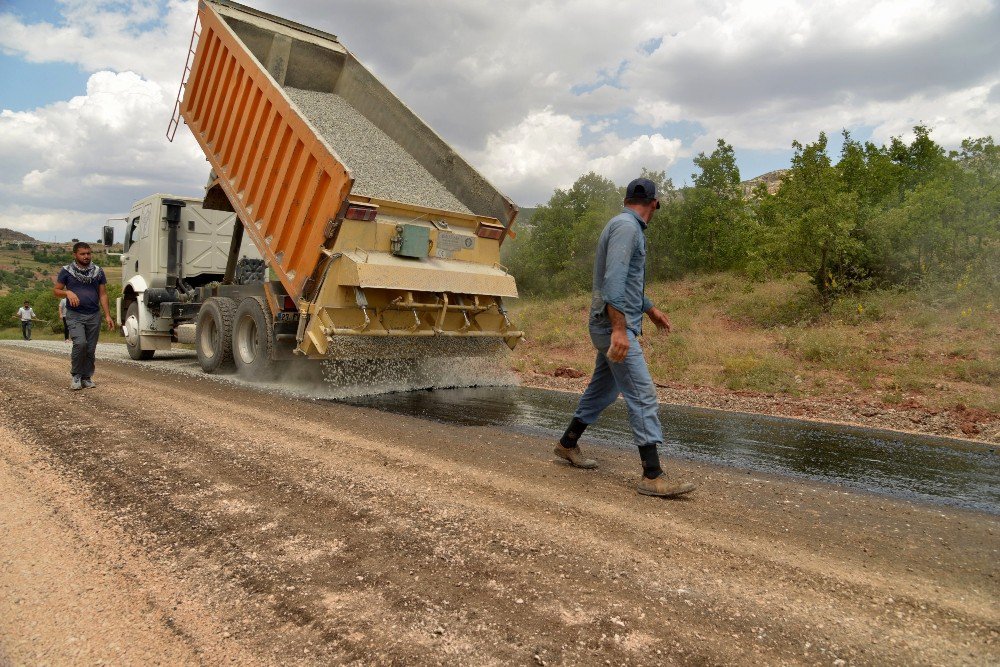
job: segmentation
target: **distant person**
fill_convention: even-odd
[[[63,298],[59,301],[58,306],[59,316],[63,324],[64,342],[69,342],[69,334],[66,317],[67,307],[67,298]]]
[[[644,312],[661,332],[670,333],[671,324],[666,314],[657,309],[644,294],[646,250],[645,230],[656,210],[660,208],[654,182],[640,177],[627,185],[623,211],[608,222],[599,239],[596,252],[589,323],[590,338],[597,351],[594,373],[567,430],[555,449],[555,454],[579,468],[597,468],[597,461],[584,457],[577,442],[588,426],[622,394],[626,403],[631,429],[641,458],[643,475],[636,489],[640,494],[666,497],[686,494],[696,489],[692,483],[669,481],[661,467],[657,447],[663,443],[656,390],[637,338],[642,334],[642,320]]]
[[[104,320],[110,331],[114,327],[106,290],[106,277],[102,269],[92,262],[92,248],[87,242],[76,242],[73,246],[74,261],[62,268],[57,276],[54,291],[55,296],[66,299],[66,326],[73,344],[71,355],[72,390],[95,387],[93,376],[95,369],[95,354],[101,325],[100,310],[104,311]]]
[[[27,342],[31,340],[33,320],[37,319],[37,316],[31,307],[29,301],[25,300],[22,307],[18,309],[17,313],[12,318],[20,318],[23,339]]]

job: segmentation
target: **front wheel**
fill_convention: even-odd
[[[233,356],[239,375],[252,380],[266,380],[273,379],[275,372],[275,363],[273,359],[273,326],[271,313],[264,304],[262,299],[251,297],[243,300],[237,309],[233,329]]]
[[[155,350],[145,350],[141,349],[141,342],[139,320],[139,305],[137,301],[132,301],[128,307],[125,321],[123,328],[127,350],[131,359],[136,360],[149,360],[153,358]]]

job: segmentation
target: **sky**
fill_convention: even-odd
[[[910,137],[914,124],[930,125],[934,139],[950,149],[966,138],[1000,134],[1000,0],[852,0],[802,1],[672,0],[668,2],[557,0],[249,0],[244,4],[333,33],[384,83],[485,176],[521,206],[535,206],[591,170],[624,185],[644,167],[666,171],[677,186],[691,182],[694,156],[711,152],[721,137],[734,147],[743,179],[788,166],[792,141],[810,142],[826,131],[835,158],[843,128],[856,138],[884,143],[894,136]],[[210,167],[185,126],[172,144],[165,138],[196,13],[196,0],[0,0],[0,224],[43,240],[96,239],[105,220],[125,215],[133,201],[154,192],[199,196]]]

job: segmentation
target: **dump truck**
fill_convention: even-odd
[[[187,124],[212,167],[203,198],[155,195],[137,203],[128,219],[123,292],[117,308],[131,357],[146,358],[179,342],[193,342],[203,371],[235,370],[249,378],[267,378],[287,359],[473,355],[498,344],[512,348],[523,336],[510,320],[503,299],[518,296],[514,279],[500,263],[500,246],[511,233],[518,208],[461,157],[372,74],[332,34],[225,0],[201,0],[175,109],[166,134],[171,141],[182,121]]]

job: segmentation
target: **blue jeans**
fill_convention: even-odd
[[[590,330],[591,339],[597,351],[595,369],[589,384],[581,398],[574,417],[588,425],[596,421],[600,414],[616,400],[620,393],[624,398],[630,423],[636,445],[661,444],[664,439],[658,415],[658,402],[654,384],[649,372],[642,350],[633,332],[628,331],[629,348],[624,360],[620,362],[609,362],[607,356],[612,334]]]

